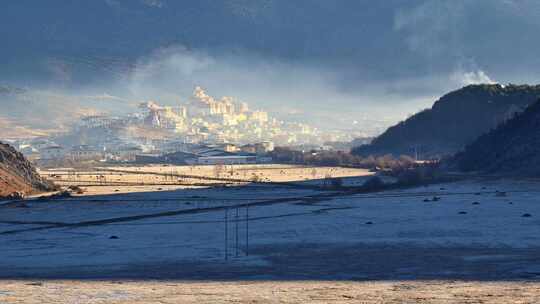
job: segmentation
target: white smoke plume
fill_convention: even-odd
[[[477,70],[475,71],[458,71],[454,73],[451,77],[454,81],[463,86],[475,84],[493,84],[498,83],[492,79],[482,70]]]

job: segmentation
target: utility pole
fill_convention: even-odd
[[[228,260],[228,208],[225,208],[225,260]]]
[[[419,160],[419,156],[418,147],[419,146],[415,145],[411,148],[413,149],[415,161],[418,161]]]
[[[238,244],[239,238],[239,224],[238,226],[239,220],[239,209],[240,208],[236,207],[235,228],[236,231],[235,236],[235,254],[237,258],[239,255],[239,248]]]
[[[249,256],[249,205],[246,205],[246,215],[245,221],[246,229],[245,233],[246,241],[246,256]]]

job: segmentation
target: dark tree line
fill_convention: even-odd
[[[396,158],[391,155],[386,155],[377,157],[373,156],[364,157],[341,151],[315,151],[317,150],[303,152],[284,147],[277,147],[270,154],[274,161],[282,163],[288,163],[306,165],[329,166],[338,166],[353,167],[377,170],[394,170],[414,167],[415,163],[414,159],[408,156],[401,156]]]

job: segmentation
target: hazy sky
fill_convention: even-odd
[[[151,99],[170,104],[187,97],[196,84],[205,87],[213,96],[232,95],[260,107],[284,113],[304,113],[319,120],[349,122],[358,119],[387,117],[396,120],[431,104],[440,95],[469,83],[490,82],[537,83],[540,75],[540,38],[540,0],[450,0],[446,1],[404,0],[367,1],[357,0],[195,0],[191,1],[155,0],[7,0],[0,2],[0,85],[12,85],[66,97],[61,105],[88,103],[92,106],[115,109],[123,108],[134,100]],[[54,107],[55,98],[44,98],[31,104],[41,103],[41,108]],[[0,95],[0,106],[13,106],[13,97]],[[121,98],[100,98],[97,103],[90,97],[104,94]]]

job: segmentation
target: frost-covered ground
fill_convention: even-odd
[[[273,186],[251,186],[183,189],[133,193],[113,193],[106,195],[89,195],[63,200],[34,200],[21,207],[12,204],[0,207],[0,278],[47,278],[218,279],[295,279],[308,280],[457,279],[496,280],[540,278],[540,185],[537,181],[476,180],[369,194],[348,194]]]

